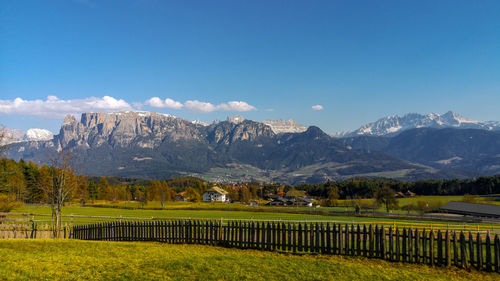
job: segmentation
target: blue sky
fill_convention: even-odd
[[[91,0],[29,1],[3,1],[0,5],[0,124],[10,128],[26,129],[39,126],[57,132],[65,113],[77,114],[83,111],[113,111],[123,109],[139,109],[173,114],[191,120],[211,121],[238,114],[257,121],[268,119],[292,119],[305,125],[317,125],[328,133],[353,129],[384,116],[412,112],[422,113],[454,111],[476,120],[500,120],[500,1],[355,1],[297,1],[287,0],[217,1]]]

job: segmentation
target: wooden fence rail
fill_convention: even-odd
[[[500,240],[498,234],[492,238],[490,234],[471,233],[448,231],[423,230],[407,228],[387,228],[371,225],[348,225],[327,223],[238,221],[194,220],[171,220],[167,221],[147,221],[113,222],[73,226],[72,237],[76,239],[114,241],[156,241],[175,244],[198,244],[282,252],[358,256],[383,259],[391,261],[424,264],[435,266],[454,266],[492,272],[500,272]]]
[[[54,231],[51,225],[47,224],[37,224],[33,223],[31,224],[0,224],[0,239],[11,239],[15,238],[22,239],[29,239],[50,238],[54,238]],[[58,238],[71,238],[71,234],[72,226],[66,224],[61,227],[57,233]]]

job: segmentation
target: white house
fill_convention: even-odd
[[[227,192],[221,188],[214,186],[203,194],[203,202],[226,202],[227,200],[227,196],[228,192]]]

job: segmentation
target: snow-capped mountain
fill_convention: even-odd
[[[382,118],[375,122],[364,125],[352,132],[341,132],[333,135],[336,137],[350,137],[366,135],[377,136],[388,136],[395,135],[405,130],[424,127],[435,128],[468,128],[490,130],[500,130],[500,122],[496,121],[481,122],[463,117],[449,110],[447,113],[440,115],[441,114],[432,113],[424,115],[413,113],[406,114],[402,116],[395,115]]]
[[[22,138],[23,140],[28,141],[45,141],[53,139],[54,136],[53,133],[45,129],[33,128],[31,130],[30,128]]]
[[[18,141],[23,137],[24,133],[22,130],[5,128],[6,127],[0,127],[0,135],[2,136],[0,140],[0,145],[8,144],[13,142],[17,142]]]
[[[0,130],[3,134],[2,144],[7,144],[26,141],[47,141],[53,139],[53,133],[45,129],[33,128],[28,130],[26,133],[23,130],[5,128],[1,127]]]

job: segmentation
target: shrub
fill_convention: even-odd
[[[22,202],[17,201],[15,195],[9,194],[11,195],[4,194],[0,194],[0,212],[9,212],[16,207],[22,205]]]

